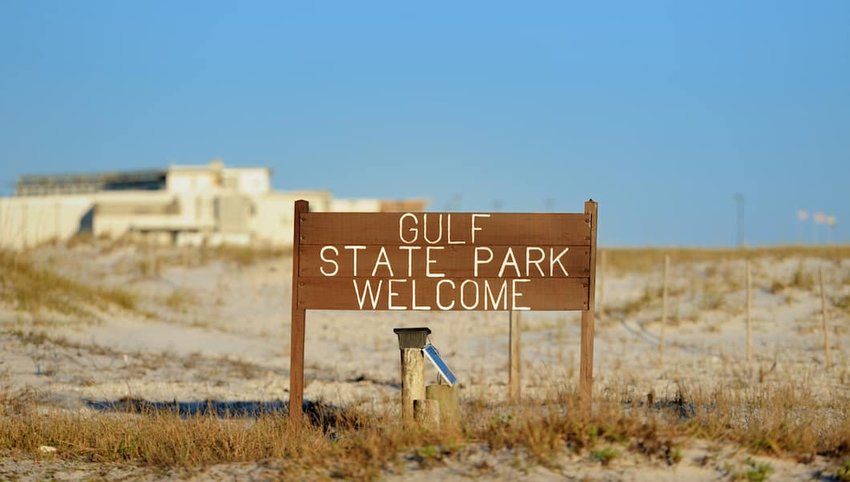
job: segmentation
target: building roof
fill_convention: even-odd
[[[93,173],[46,175],[25,175],[18,178],[16,185],[16,195],[29,195],[61,193],[65,194],[94,192],[108,190],[156,190],[164,188],[167,171],[163,170],[139,170],[135,171],[120,171]]]

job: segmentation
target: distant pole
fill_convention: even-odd
[[[737,210],[737,245],[739,248],[743,248],[745,243],[744,226],[745,222],[744,218],[745,212],[745,199],[743,193],[736,193],[735,198]]]
[[[808,210],[802,209],[798,209],[796,217],[797,223],[797,242],[801,244],[806,244],[804,230],[805,226],[805,222],[810,219],[810,214]]]
[[[29,201],[25,201],[23,207],[23,215],[21,219],[22,223],[22,228],[21,230],[23,242],[22,244],[23,248],[28,248],[29,235],[28,231],[29,209]]]
[[[545,211],[548,212],[553,212],[554,208],[554,199],[552,198],[546,198],[544,201],[545,207]]]
[[[55,202],[54,209],[54,231],[53,235],[56,241],[62,241],[60,233],[61,229],[60,221],[61,215],[61,207],[59,198],[57,197]]]
[[[751,364],[752,358],[752,341],[751,318],[751,304],[752,300],[751,289],[751,263],[749,258],[747,258],[746,263],[746,342],[747,362]]]
[[[669,255],[665,255],[664,262],[662,296],[662,311],[661,326],[659,346],[659,355],[663,362],[665,338],[665,333],[667,321],[668,274],[669,270]]]
[[[826,223],[828,227],[828,243],[834,243],[834,233],[837,223],[837,219],[833,214],[827,217]]]
[[[819,268],[818,272],[818,276],[820,289],[821,303],[822,325],[826,363],[826,368],[831,368],[832,363],[827,322],[826,304],[824,286],[822,272],[822,268]]]
[[[815,219],[816,213],[813,213],[812,217],[812,221],[811,226],[812,224],[811,235],[811,244],[817,244],[817,228],[818,224]]]

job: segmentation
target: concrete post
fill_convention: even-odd
[[[420,399],[415,399],[413,402],[414,420],[419,424],[434,429],[440,428],[440,406],[438,400]]]
[[[427,343],[427,336],[432,332],[429,328],[421,327],[419,328],[397,328],[392,331],[398,335],[401,358],[402,404],[402,420],[409,421],[414,421],[414,400],[426,400],[424,377],[424,356],[422,350]]]
[[[438,402],[440,415],[441,427],[455,427],[459,424],[460,418],[460,410],[457,389],[448,385],[437,384],[426,386],[426,399]]]

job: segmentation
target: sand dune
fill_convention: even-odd
[[[101,242],[74,247],[44,246],[29,254],[36,264],[84,284],[119,288],[133,295],[133,309],[92,301],[88,315],[34,306],[26,307],[7,296],[0,307],[0,344],[4,348],[0,372],[6,391],[35,388],[39,405],[73,411],[90,411],[87,401],[129,398],[153,401],[187,400],[268,401],[288,399],[289,354],[290,258],[259,255],[248,263],[222,255]],[[683,385],[709,391],[715,387],[799,381],[820,397],[846,397],[850,388],[847,353],[850,288],[850,258],[829,253],[764,251],[754,253],[752,316],[754,362],[746,364],[745,265],[742,256],[674,256],[668,287],[668,309],[663,358],[659,352],[661,308],[661,264],[611,263],[598,276],[604,288],[604,313],[596,328],[595,391],[623,391],[636,399],[672,397]],[[459,377],[462,397],[503,399],[507,396],[508,314],[501,313],[310,312],[307,325],[305,398],[340,406],[394,404],[399,397],[399,361],[394,327],[430,326],[434,343]],[[405,474],[384,473],[388,480],[431,480],[471,477],[489,480],[559,480],[563,478],[615,480],[715,480],[731,477],[734,467],[745,467],[748,454],[733,446],[696,440],[686,443],[682,462],[674,467],[627,453],[605,467],[587,457],[566,455],[559,460],[560,469],[512,463],[512,453],[491,454],[484,449],[427,470],[412,465]],[[524,313],[522,320],[522,393],[530,401],[555,388],[578,385],[578,313]],[[197,472],[152,473],[139,467],[98,468],[82,462],[0,458],[0,476],[30,480],[52,477],[74,480],[100,474],[109,479],[165,478],[263,478],[274,472],[274,463],[212,466]],[[808,480],[834,462],[819,458],[806,463],[767,457],[777,480]],[[817,270],[822,270],[826,289],[829,339],[833,368],[826,370]]]

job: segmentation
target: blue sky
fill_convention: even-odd
[[[532,211],[580,211],[588,196],[600,201],[600,242],[607,245],[732,245],[736,242],[734,193],[745,194],[746,238],[752,245],[850,239],[850,1],[786,1],[506,2],[219,2],[3,1],[0,5],[0,182],[6,195],[20,174],[163,167],[173,163],[199,163],[222,157],[229,165],[262,165],[274,168],[274,186],[281,189],[325,188],[342,197],[427,197],[433,209]],[[838,217],[838,227],[831,233],[795,221],[797,209],[820,210]]]

